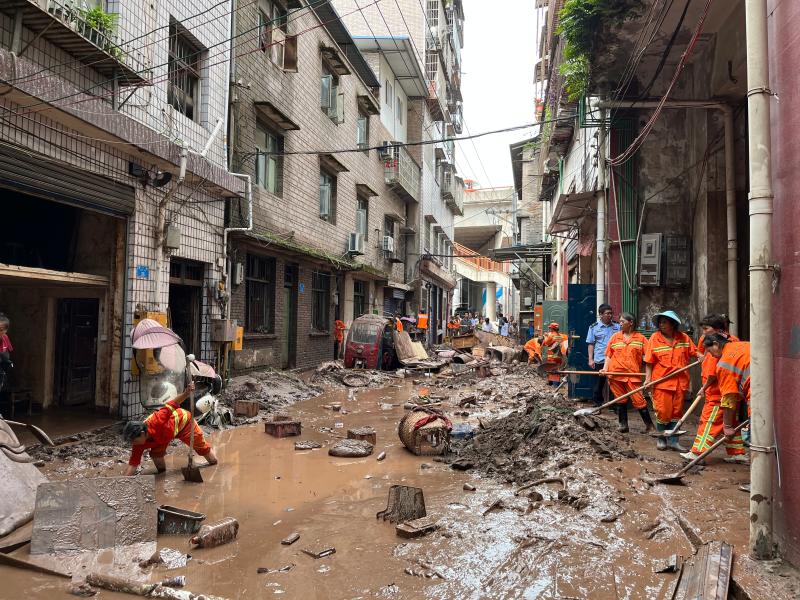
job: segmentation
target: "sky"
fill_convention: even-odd
[[[536,59],[536,13],[533,0],[463,0],[465,15],[464,47],[462,51],[462,87],[465,127],[461,135],[473,134],[534,122],[534,92],[533,76]],[[464,178],[477,180],[479,187],[496,187],[514,185],[509,152],[509,144],[531,137],[533,128],[517,131],[487,136],[460,143],[456,155],[457,170]]]

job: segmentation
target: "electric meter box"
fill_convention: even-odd
[[[640,286],[661,286],[662,262],[662,233],[653,233],[651,234],[642,234],[641,240],[639,274],[639,282]]]

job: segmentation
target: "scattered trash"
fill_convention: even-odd
[[[258,567],[256,572],[260,574],[273,573],[285,573],[290,571],[296,566],[293,562],[289,564],[284,566],[277,569],[270,569],[266,567]]]
[[[300,421],[292,421],[289,416],[281,415],[276,415],[272,421],[265,422],[265,431],[266,433],[278,438],[300,435],[302,428]]]
[[[469,491],[473,492],[476,491],[477,488],[473,485],[469,483],[464,483],[463,488],[464,491]]]
[[[300,539],[300,535],[298,532],[294,532],[288,536],[282,540],[281,539],[281,544],[284,545],[291,545]]]
[[[387,452],[383,451],[377,456],[376,460],[380,462],[381,461],[383,461],[386,457],[386,453]]]
[[[228,543],[234,540],[238,534],[239,524],[235,518],[227,517],[218,522],[202,526],[196,536],[192,537],[190,542],[202,548],[214,547]]]
[[[373,451],[374,445],[364,440],[348,439],[344,439],[329,448],[328,454],[332,456],[353,458],[369,456]]]
[[[302,552],[312,557],[313,558],[318,559],[326,557],[336,553],[336,549],[333,547],[329,547],[316,551],[307,549],[303,549]]]
[[[676,572],[680,569],[682,561],[680,556],[676,554],[673,554],[665,559],[656,560],[653,567],[653,573],[672,573]]]
[[[468,423],[458,423],[453,425],[450,435],[452,439],[461,440],[466,440],[471,439],[474,435],[473,427]]]
[[[181,551],[169,548],[162,548],[149,560],[149,564],[158,564],[162,565],[169,570],[185,567],[189,559],[189,555]]]
[[[91,586],[116,592],[121,592],[144,597],[151,597],[182,600],[197,598],[202,598],[205,600],[223,600],[222,598],[205,594],[193,594],[184,590],[178,591],[158,584],[144,583],[113,576],[97,573],[90,573],[86,578],[86,583]]]
[[[313,441],[307,440],[305,441],[295,442],[294,446],[295,450],[305,450],[318,449],[322,447],[320,443]]]
[[[201,526],[201,522],[206,518],[204,514],[191,511],[167,505],[158,506],[157,517],[157,531],[159,535],[189,535],[197,532]]]
[[[471,469],[475,466],[474,462],[468,459],[464,458],[459,458],[454,461],[450,464],[451,468],[456,470],[465,471]]]
[[[331,409],[335,412],[337,412],[341,411],[342,407],[341,403],[340,403],[336,402],[338,403],[333,403],[330,405]]]
[[[506,508],[504,503],[502,499],[498,498],[490,504],[488,508],[483,511],[482,516],[486,516],[490,512],[494,510],[500,510]]]
[[[89,597],[93,596],[97,594],[97,590],[95,589],[85,582],[79,583],[72,583],[69,592],[70,594],[81,597]]]
[[[175,588],[176,587],[185,587],[186,583],[186,578],[184,575],[180,575],[165,580],[161,582],[162,587],[163,586]]]
[[[376,518],[390,521],[392,523],[396,523],[419,519],[427,515],[424,499],[424,494],[421,488],[399,485],[392,485],[389,490],[389,494],[386,509],[377,513]]]
[[[335,422],[334,424],[334,428],[337,429],[344,428],[344,423],[342,422]]]
[[[431,517],[427,516],[418,519],[412,520],[397,524],[396,529],[396,534],[401,537],[406,538],[414,538],[421,537],[433,531],[438,527],[436,523]]]
[[[375,446],[377,439],[375,428],[368,426],[363,427],[348,429],[347,435],[348,439],[365,440]]]

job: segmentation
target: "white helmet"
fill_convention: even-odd
[[[210,411],[216,411],[217,401],[212,395],[206,394],[196,401],[195,406],[197,410],[204,414],[208,413]]]
[[[164,381],[158,381],[150,388],[150,404],[153,405],[163,404],[169,400],[178,396],[177,388],[172,383]]]

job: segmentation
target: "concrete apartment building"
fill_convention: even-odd
[[[244,193],[244,184],[226,171],[222,126],[225,122],[229,50],[229,12],[226,6],[209,0],[151,2],[132,0],[95,4],[93,12],[66,0],[12,0],[0,3],[0,77],[5,83],[0,101],[0,185],[2,189],[4,234],[0,247],[0,309],[11,318],[15,368],[8,388],[24,403],[28,400],[41,407],[85,407],[128,417],[142,413],[137,380],[130,372],[130,331],[135,318],[148,312],[163,313],[198,357],[213,362],[217,356],[210,335],[211,321],[223,315],[223,236],[225,199]]]
[[[462,132],[463,120],[460,86],[464,15],[461,0],[399,0],[395,3],[369,4],[362,8],[353,0],[334,0],[334,4],[359,47],[377,64],[384,98],[394,97],[394,107],[407,115],[406,134],[411,141],[421,140],[426,144],[406,148],[401,154],[409,156],[420,169],[419,194],[407,207],[405,276],[410,289],[407,295],[407,310],[412,313],[425,312],[430,317],[429,342],[439,341],[444,333],[447,317],[452,311],[452,296],[456,283],[453,273],[453,216],[462,213],[464,186],[455,169],[455,145],[448,139]],[[384,65],[392,65],[404,84],[410,73],[424,73],[425,89],[411,90],[401,83],[401,92],[380,72]],[[382,120],[388,119],[389,113],[382,110]]]
[[[361,314],[404,311],[407,287],[405,282],[407,207],[419,201],[419,167],[403,148],[376,150],[383,140],[406,141],[406,112],[393,116],[394,96],[387,108],[376,72],[392,83],[398,81],[388,65],[369,64],[329,3],[306,8],[264,0],[238,4],[236,24],[238,39],[258,50],[235,58],[231,91],[230,141],[232,169],[252,177],[253,229],[230,232],[231,290],[231,317],[244,327],[244,349],[234,355],[234,369],[310,367],[333,358],[334,322],[339,318],[348,326]],[[229,206],[228,227],[248,228],[248,205],[244,199]],[[417,88],[425,87],[421,74],[417,81],[406,81]]]

